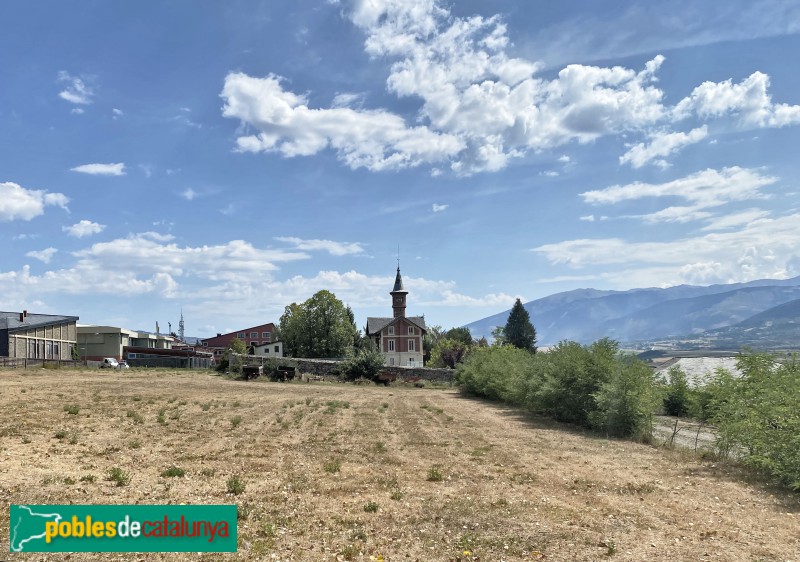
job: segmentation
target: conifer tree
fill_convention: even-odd
[[[505,337],[505,343],[509,344],[517,348],[523,349],[536,353],[536,332],[530,320],[529,313],[523,306],[518,297],[512,308],[503,332]]]

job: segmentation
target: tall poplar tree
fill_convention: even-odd
[[[510,314],[504,329],[505,343],[509,344],[517,348],[523,349],[536,353],[536,332],[530,320],[529,313],[523,306],[518,297],[511,310]]]

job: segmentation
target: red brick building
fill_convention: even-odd
[[[268,323],[224,334],[218,334],[214,337],[202,339],[197,344],[212,351],[216,360],[220,357],[233,339],[239,339],[244,343],[246,348],[248,348],[273,342],[276,329],[274,323]]]
[[[426,332],[426,328],[424,316],[407,317],[405,313],[408,293],[404,288],[399,266],[398,267],[394,286],[390,294],[392,298],[393,317],[368,317],[366,335],[372,339],[383,354],[387,365],[410,366],[423,367],[423,337]]]

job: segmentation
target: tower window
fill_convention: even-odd
[[[395,331],[394,326],[390,326],[388,329],[388,335],[394,335],[395,333]]]
[[[413,335],[414,333],[414,328],[410,326],[408,328],[408,335]]]

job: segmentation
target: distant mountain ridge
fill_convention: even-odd
[[[690,335],[734,326],[756,315],[800,298],[800,277],[783,280],[766,279],[742,283],[701,286],[682,285],[665,288],[650,288],[615,291],[580,289],[555,294],[523,304],[537,330],[539,345],[551,345],[565,339],[588,343],[607,336],[620,341],[650,340]],[[477,339],[482,336],[489,338],[494,327],[505,325],[509,310],[465,325]]]

